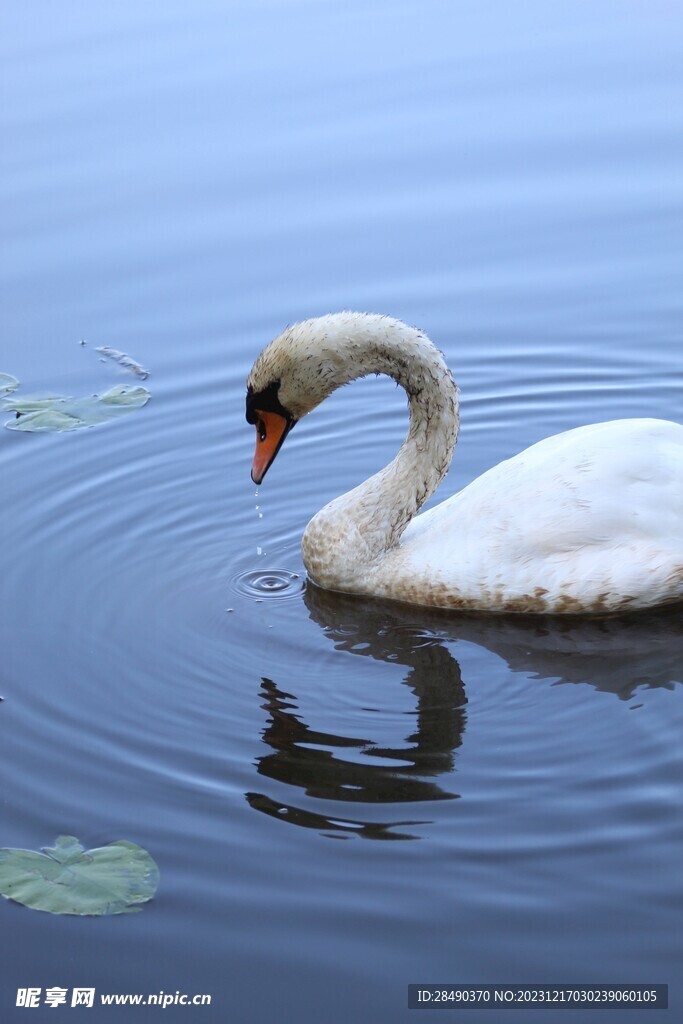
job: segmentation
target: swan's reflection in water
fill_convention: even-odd
[[[274,751],[259,759],[258,774],[303,789],[308,797],[362,804],[385,804],[452,799],[458,796],[435,782],[433,777],[450,773],[465,724],[465,695],[458,663],[438,636],[399,617],[391,605],[330,593],[309,585],[304,598],[312,619],[318,623],[337,649],[408,667],[404,681],[415,695],[416,709],[410,716],[411,729],[401,747],[379,746],[367,737],[347,737],[313,730],[300,719],[295,695],[280,690],[274,681],[263,678],[261,694],[269,720],[262,739]],[[324,831],[340,838],[351,832],[373,839],[406,839],[415,837],[397,828],[423,823],[405,820],[388,822],[329,817],[275,801],[262,794],[250,793],[246,797],[254,808],[289,822]]]
[[[263,678],[261,694],[268,721],[262,738],[271,751],[258,760],[258,774],[304,791],[307,796],[324,801],[381,805],[452,799],[459,795],[451,790],[456,750],[461,745],[466,723],[466,696],[459,663],[446,644],[463,640],[475,644],[504,659],[510,670],[553,683],[583,683],[629,700],[639,686],[672,688],[683,679],[683,624],[680,606],[631,618],[591,620],[452,616],[453,614],[327,592],[309,583],[303,596],[310,615],[338,650],[407,667],[404,681],[416,699],[409,733],[400,747],[379,746],[368,737],[349,737],[313,730],[300,717],[296,695],[280,689],[275,681]],[[246,794],[251,807],[286,822],[315,829],[338,839],[354,834],[373,839],[415,839],[408,826],[429,823],[424,820],[384,821],[326,815],[255,792]]]

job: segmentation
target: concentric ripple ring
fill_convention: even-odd
[[[238,594],[258,600],[291,598],[300,595],[304,588],[305,582],[301,575],[285,568],[265,568],[261,569],[243,571],[232,577],[231,584],[233,588]]]

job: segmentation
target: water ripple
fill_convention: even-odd
[[[296,597],[300,595],[305,585],[304,579],[298,574],[283,568],[268,568],[264,569],[247,570],[237,573],[231,580],[231,586],[238,594],[260,600],[264,598],[277,599]]]

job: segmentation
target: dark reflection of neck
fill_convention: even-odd
[[[465,723],[465,697],[459,665],[439,638],[396,618],[395,607],[387,603],[361,600],[308,587],[304,598],[311,616],[338,649],[409,668],[405,681],[416,698],[415,719],[403,746],[379,746],[364,737],[344,737],[311,729],[298,715],[296,698],[269,679],[263,679],[261,694],[270,719],[262,737],[273,751],[259,760],[259,774],[303,789],[309,797],[360,804],[402,803],[451,799],[457,795],[438,786],[434,777],[451,772]],[[284,820],[334,833],[355,832],[371,838],[409,838],[390,830],[400,823],[372,822],[327,817],[274,802],[261,794],[248,794],[251,806]],[[386,764],[364,763],[365,758],[382,759]]]

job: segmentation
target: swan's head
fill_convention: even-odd
[[[363,336],[373,335],[390,319],[372,314],[338,313],[304,321],[288,328],[265,348],[257,358],[247,379],[246,420],[256,427],[256,446],[251,475],[254,483],[260,484],[292,427],[335,390],[359,374],[353,346]]]

